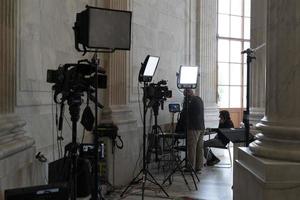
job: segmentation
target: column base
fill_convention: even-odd
[[[254,155],[268,158],[281,160],[292,161],[300,162],[300,134],[299,136],[300,131],[299,127],[293,125],[285,124],[285,122],[280,123],[276,122],[269,121],[265,117],[261,122],[256,125],[257,130],[262,133],[257,134],[256,137],[257,138],[254,142],[250,143],[249,148]]]
[[[253,127],[258,123],[259,123],[264,116],[265,112],[265,110],[266,109],[257,107],[254,107],[250,108],[250,113],[249,120],[251,125],[252,123]]]
[[[236,200],[280,200],[284,199],[295,200],[299,199],[300,193],[300,162],[294,162],[280,161],[268,159],[257,157],[252,154],[248,148],[243,147],[238,149],[238,159],[234,162],[233,183],[233,199]]]
[[[35,165],[35,147],[33,146],[34,142],[31,138],[22,135],[16,134],[18,135],[11,134],[5,138],[1,137],[0,140],[1,141],[0,148],[0,199],[4,199],[4,191],[7,189],[27,186],[34,185],[35,181],[37,175],[34,169]]]
[[[113,147],[110,139],[106,138],[106,145],[107,167],[108,179],[109,183],[115,186],[122,186],[126,185],[131,181],[135,174],[140,171],[139,165],[138,158],[142,158],[142,150],[141,146],[142,142],[142,131],[138,131],[137,126],[137,121],[134,116],[133,113],[129,107],[125,105],[120,105],[116,106],[110,106],[108,110],[103,113],[102,121],[111,121],[119,127],[118,135],[120,135],[123,141],[123,149],[118,149],[117,147]],[[119,139],[116,143],[120,144]]]

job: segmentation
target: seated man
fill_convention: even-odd
[[[212,139],[205,141],[204,142],[204,155],[206,159],[206,163],[208,166],[212,166],[216,164],[221,161],[213,154],[213,152],[207,148],[212,147],[226,147],[226,146],[230,141],[219,131],[217,131],[217,135]],[[223,110],[219,112],[219,119],[220,117],[219,123],[219,127],[217,128],[233,128],[234,126],[232,121],[231,120],[229,112],[227,110]]]

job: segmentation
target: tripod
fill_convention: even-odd
[[[145,184],[147,180],[152,183],[158,186],[164,193],[168,198],[169,196],[165,190],[163,188],[156,180],[153,176],[148,169],[148,166],[146,162],[146,120],[147,106],[146,102],[147,98],[147,93],[146,95],[147,89],[146,91],[147,86],[148,86],[146,82],[144,82],[143,93],[144,93],[143,96],[143,166],[142,168],[136,177],[134,177],[132,181],[130,183],[121,194],[120,196],[123,197],[123,195],[127,192],[130,187],[131,186],[136,183],[142,181],[142,200],[144,199],[144,196]],[[149,175],[151,178],[150,180],[148,177]],[[139,176],[142,175],[142,176],[140,179]]]
[[[70,193],[71,200],[75,200],[77,196],[77,165],[78,153],[77,155],[78,145],[76,140],[77,136],[77,121],[79,120],[80,116],[80,106],[82,102],[81,96],[84,95],[80,92],[71,92],[67,99],[67,102],[69,106],[69,111],[71,116],[72,126],[72,141],[70,145],[71,162],[70,173],[70,185],[71,195]]]
[[[189,95],[186,95],[185,98],[185,113],[183,113],[185,116],[186,121],[185,122],[185,135],[186,141],[185,154],[185,158],[180,161],[180,157],[176,157],[175,162],[176,162],[176,166],[169,175],[169,176],[166,177],[162,184],[164,184],[168,179],[171,184],[171,176],[178,170],[179,170],[184,179],[185,182],[188,188],[190,189],[187,181],[185,177],[183,171],[183,167],[182,165],[185,161],[185,166],[188,171],[189,171],[196,189],[197,191],[198,189],[194,176],[197,178],[198,182],[200,181],[200,180],[195,170],[191,164],[188,158],[188,154],[187,150],[188,145],[188,141],[187,137],[189,124],[189,110],[188,112],[189,106]]]
[[[151,154],[153,151],[154,148],[155,157],[155,162],[159,161],[158,154],[162,152],[162,150],[159,144],[159,133],[163,133],[162,129],[161,128],[158,124],[157,121],[159,106],[160,105],[159,101],[155,101],[152,106],[153,111],[154,115],[154,125],[152,126],[152,130],[150,134],[148,136],[148,145],[147,155],[147,159],[149,163],[151,159]]]

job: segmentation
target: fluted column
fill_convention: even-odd
[[[118,51],[110,55],[109,64],[109,92],[110,90],[109,99],[109,104],[112,105],[125,105],[127,102],[127,78],[128,58],[128,53],[123,51]]]
[[[218,122],[218,113],[216,101],[217,87],[216,82],[217,84],[217,53],[217,42],[216,38],[217,32],[217,0],[201,0],[196,2],[197,6],[197,24],[196,35],[197,39],[196,46],[196,64],[200,67],[199,90],[199,96],[203,99],[205,107],[205,122],[207,127],[213,127],[217,126]]]
[[[24,135],[25,132],[23,128],[27,123],[15,114],[14,115],[16,100],[16,63],[17,57],[16,52],[18,21],[18,6],[19,1],[15,0],[1,0],[0,3],[0,184],[0,199],[4,199],[3,195],[5,190],[9,188],[19,187],[27,185],[32,185],[34,177],[33,168],[35,149],[34,144],[35,142],[33,138]]]
[[[287,1],[280,0],[276,1],[268,1],[267,6],[267,54],[266,77],[266,111],[265,116],[257,126],[262,133],[257,141],[251,143],[250,150],[256,155],[270,158],[294,161],[300,161],[300,103],[299,105],[300,92],[299,88],[300,84],[300,58],[298,55],[300,51],[300,41],[299,37],[300,33],[300,15],[298,14],[300,9],[300,4],[298,0],[293,0]]]
[[[17,2],[14,0],[1,0],[0,3],[0,113],[10,113],[14,112],[15,100],[15,85],[16,79],[15,81],[16,67],[16,21],[17,17],[16,6]]]
[[[257,123],[263,118],[265,110],[265,81],[266,59],[266,46],[265,46],[256,51],[256,59],[252,61],[251,68],[251,83],[250,87],[251,91],[250,100],[250,123],[255,125]],[[255,48],[261,45],[266,43],[267,27],[267,0],[252,0],[251,3],[251,48]]]
[[[118,50],[113,53],[108,55],[107,56],[107,60],[106,60],[108,79],[107,98],[107,104],[110,105],[126,105],[128,97],[127,96],[127,82],[128,78],[129,58],[129,53],[126,51],[122,51]],[[129,1],[127,0],[107,0],[103,3],[105,3],[105,7],[112,9],[123,10],[128,10],[129,6]]]

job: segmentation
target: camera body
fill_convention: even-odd
[[[91,90],[92,88],[96,88],[96,85],[98,85],[98,88],[107,88],[107,76],[102,72],[104,71],[97,70],[97,81],[96,78],[96,66],[90,64],[82,63],[77,64],[66,64],[62,66],[59,66],[57,70],[47,70],[47,83],[55,83],[53,89],[55,92],[55,102],[57,102],[56,98],[57,94],[62,93],[63,99],[66,94],[72,92],[82,92]]]
[[[66,64],[62,66],[59,66],[57,70],[47,70],[47,82],[50,83],[54,83],[58,85],[63,85],[68,84],[73,87],[79,86],[83,87],[83,90],[89,86],[97,87],[96,86],[95,66],[93,66],[89,64]],[[98,88],[106,88],[107,86],[107,76],[104,74],[98,71]]]
[[[172,91],[168,89],[167,85],[166,87],[167,82],[166,80],[162,80],[157,83],[151,83],[146,89],[146,97],[151,100],[165,100],[172,97]]]

